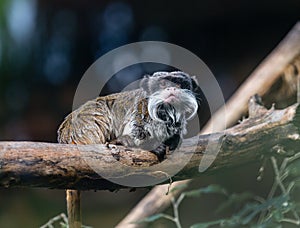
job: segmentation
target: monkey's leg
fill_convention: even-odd
[[[68,215],[68,220],[69,228],[81,228],[81,216],[80,199],[80,195],[81,195],[80,191],[76,190],[68,190],[70,189],[66,190],[67,211]]]

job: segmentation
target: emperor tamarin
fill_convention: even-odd
[[[176,149],[180,145],[183,136],[186,132],[186,121],[194,116],[197,112],[198,106],[197,97],[197,93],[200,89],[195,79],[184,72],[176,71],[172,72],[157,72],[152,75],[147,75],[141,80],[139,89],[103,96],[87,102],[67,116],[61,125],[58,130],[58,141],[61,143],[86,144],[102,144],[108,142],[117,142],[129,147],[140,147],[151,151],[157,155],[160,160],[164,158],[167,146],[171,151]]]

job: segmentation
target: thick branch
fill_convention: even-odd
[[[31,187],[40,187],[64,189],[78,189],[82,190],[95,189],[104,189],[113,190],[124,187],[110,182],[107,178],[117,183],[129,177],[159,179],[167,177],[180,167],[185,167],[172,178],[178,181],[203,175],[197,171],[199,164],[206,150],[213,150],[220,146],[220,151],[214,163],[207,172],[209,173],[254,161],[263,154],[268,155],[271,148],[279,144],[294,143],[295,149],[299,144],[299,131],[298,127],[300,110],[296,104],[284,110],[267,110],[255,103],[255,98],[251,98],[250,113],[255,114],[240,124],[223,132],[198,136],[185,140],[180,150],[160,164],[152,153],[138,149],[127,149],[121,146],[109,145],[72,145],[32,142],[0,142],[1,157],[0,166],[0,187],[22,186]],[[182,162],[189,160],[186,165]]]

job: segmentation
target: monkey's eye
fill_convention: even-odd
[[[161,80],[159,83],[160,88],[166,88],[167,84],[168,83],[164,80]]]

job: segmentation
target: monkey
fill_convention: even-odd
[[[196,79],[183,72],[177,71],[172,72],[157,72],[152,75],[147,75],[141,80],[139,89],[118,93],[97,98],[86,103],[68,115],[58,129],[58,141],[61,143],[86,144],[92,144],[115,143],[123,145],[127,147],[137,147],[149,150],[157,155],[158,159],[161,161],[165,158],[167,146],[170,151],[173,151],[180,146],[183,136],[186,132],[187,120],[193,118],[197,112],[198,108],[197,92],[199,89]]]
[[[186,132],[187,121],[196,115],[198,108],[199,96],[201,90],[195,77],[191,77],[186,73],[179,71],[172,72],[157,72],[151,75],[147,75],[141,80],[139,89],[117,93],[105,96],[100,96],[93,100],[87,102],[80,107],[69,114],[60,125],[58,131],[58,142],[70,144],[95,144],[114,143],[123,145],[127,147],[139,147],[150,151],[155,154],[160,162],[164,160],[167,151],[173,151],[180,146],[183,136]],[[67,202],[69,225],[70,228],[81,227],[80,196],[80,191],[74,190],[67,190]]]

